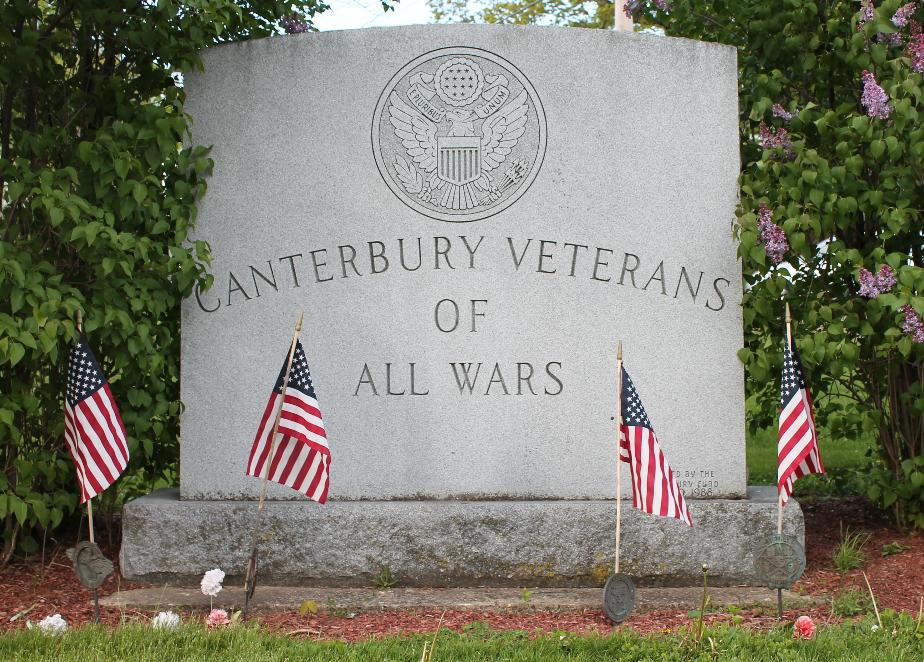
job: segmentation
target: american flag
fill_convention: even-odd
[[[81,491],[81,504],[108,488],[127,467],[129,455],[124,426],[106,379],[85,338],[81,337],[76,345],[70,351],[65,403],[65,439],[74,462]]]
[[[268,464],[268,479],[291,488],[322,504],[327,500],[329,485],[329,471],[331,458],[324,425],[317,401],[305,352],[299,340],[295,349],[275,444],[270,439],[281,397],[286,365],[284,361],[263,416],[250,453],[246,475],[263,478]]]
[[[799,355],[796,348],[787,342],[784,351],[784,361],[781,385],[778,450],[778,491],[782,505],[787,502],[792,492],[794,480],[812,473],[823,474],[824,470],[818,447],[811,397],[806,385]]]
[[[633,488],[633,505],[647,513],[681,520],[692,527],[692,521],[682,492],[658,440],[629,374],[623,368],[622,379],[622,421],[620,439],[620,460],[629,463]]]

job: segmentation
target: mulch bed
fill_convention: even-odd
[[[863,574],[867,576],[879,607],[918,613],[924,593],[924,537],[920,533],[904,535],[895,530],[884,514],[862,499],[825,499],[803,504],[806,523],[806,545],[807,571],[793,589],[809,595],[831,597],[851,588],[869,592]],[[852,532],[867,532],[872,536],[864,549],[866,561],[863,567],[843,575],[836,571],[831,558],[841,539],[842,528],[845,532],[848,528]],[[883,558],[883,545],[896,542],[909,549]]]
[[[793,589],[809,595],[830,598],[851,587],[867,590],[862,571],[867,573],[880,607],[917,613],[924,590],[924,538],[920,534],[906,535],[894,530],[884,516],[860,499],[846,500],[821,500],[804,504],[807,538],[807,572]],[[442,614],[445,629],[478,632],[482,624],[494,630],[517,630],[531,633],[559,631],[606,634],[616,629],[599,610],[579,612],[514,613],[451,611],[368,612],[355,615],[309,614],[302,616],[295,612],[264,613],[257,616],[263,625],[272,630],[312,638],[354,640],[398,634],[434,632]],[[23,628],[27,619],[34,621],[58,612],[73,626],[93,622],[94,608],[89,593],[77,580],[62,547],[58,547],[44,564],[38,559],[21,560],[0,571],[0,630]],[[830,560],[841,536],[841,522],[853,531],[865,531],[872,535],[865,549],[867,560],[863,569],[840,575]],[[634,615],[619,627],[645,633],[672,631],[692,621],[686,611],[663,610]],[[771,609],[747,609],[735,614],[708,614],[707,622],[730,622],[762,630],[780,626]],[[124,621],[150,618],[154,613],[130,609],[102,608],[102,622],[114,626]],[[811,607],[784,613],[789,622],[802,614],[811,615],[817,624],[832,620],[829,601]],[[100,589],[101,595],[145,586],[126,582],[115,572]],[[882,545],[896,541],[909,549],[891,556],[881,557]],[[104,554],[116,560],[118,549],[103,546]],[[182,614],[186,617],[203,618],[202,612]]]

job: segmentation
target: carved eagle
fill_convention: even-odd
[[[451,127],[444,133],[440,133],[440,126],[404,100],[393,90],[390,96],[389,119],[408,156],[416,168],[398,155],[393,165],[406,191],[440,206],[456,209],[469,209],[481,205],[485,200],[477,191],[487,192],[486,199],[497,192],[490,173],[504,162],[524,133],[528,115],[527,91],[523,90],[497,112],[483,120],[480,138],[476,134],[473,123],[479,118],[470,110],[451,109],[445,113]],[[460,182],[451,161],[452,147],[441,147],[442,139],[457,139],[452,145],[465,145],[470,158],[461,168],[469,181]]]

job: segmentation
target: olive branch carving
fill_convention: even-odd
[[[394,166],[398,176],[406,192],[413,195],[421,196],[424,190],[424,181],[423,177],[415,167],[407,162],[401,155],[395,155]]]

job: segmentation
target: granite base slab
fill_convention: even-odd
[[[269,501],[265,507],[259,571],[261,584],[344,587],[373,586],[385,568],[398,586],[600,586],[613,569],[616,502],[609,500],[488,501],[446,501],[333,501],[321,507],[313,502]],[[759,584],[753,569],[753,553],[775,530],[777,516],[774,487],[751,487],[745,500],[690,500],[694,529],[673,520],[645,515],[623,501],[621,570],[633,577],[638,585],[684,586],[701,581],[703,563],[708,565],[711,585]],[[252,501],[181,501],[178,489],[163,489],[126,504],[123,515],[123,538],[120,558],[122,573],[127,579],[159,583],[197,583],[205,570],[220,566],[232,584],[243,576],[258,503]],[[799,505],[791,500],[785,509],[784,531],[804,542],[804,519]]]

